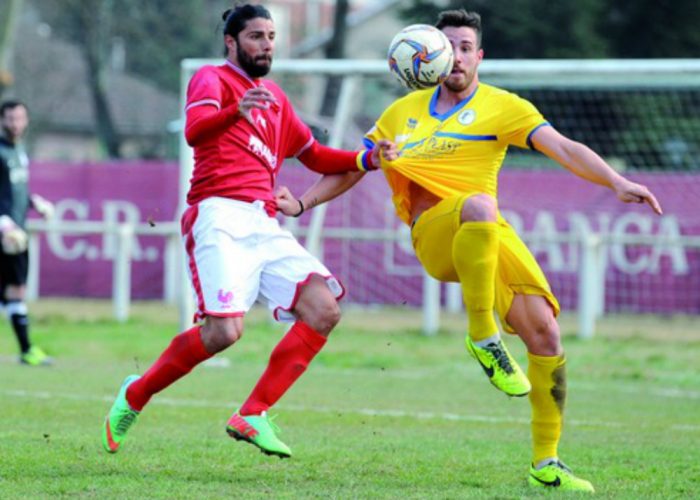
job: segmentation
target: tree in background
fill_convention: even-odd
[[[349,10],[349,0],[336,0],[334,16],[334,25],[332,38],[325,48],[325,55],[327,59],[342,59],[345,55],[345,44],[347,29],[346,20]],[[334,114],[339,94],[342,77],[332,75],[328,77],[320,114],[324,116],[331,116]]]
[[[637,0],[630,2],[622,0],[607,0],[607,13],[603,29],[610,34],[611,52],[615,57],[626,58],[665,58],[669,57],[694,58],[700,56],[700,3],[696,0]]]
[[[484,23],[484,47],[488,58],[602,58],[697,57],[700,44],[700,3],[695,0],[640,0],[633,2],[622,0],[579,0],[575,2],[553,2],[546,0],[474,0],[470,1],[448,0],[436,5],[433,1],[413,0],[400,13],[407,22],[434,23],[438,12],[446,9],[463,8],[480,12]]]
[[[180,91],[180,61],[185,58],[214,56],[217,49],[223,47],[221,31],[214,33],[217,23],[223,27],[219,17],[229,2],[217,2],[215,8],[208,9],[203,7],[201,0],[179,0],[175,2],[171,0],[116,0],[119,5],[119,19],[115,21],[114,34],[124,40],[126,54],[125,69],[129,72],[141,75],[166,90],[176,93]]]
[[[55,29],[58,36],[74,42],[79,46],[86,64],[88,84],[91,94],[96,123],[97,136],[109,158],[120,158],[120,142],[107,96],[107,71],[111,48],[110,45],[116,12],[117,0],[62,0],[46,4],[41,12],[47,22]]]
[[[547,0],[476,0],[468,2],[453,0],[442,2],[443,6],[438,7],[433,2],[422,0],[414,0],[409,7],[402,9],[401,14],[407,21],[433,24],[436,20],[438,12],[442,10],[464,8],[478,12],[482,15],[483,29],[483,44],[487,58],[579,58],[600,56],[606,52],[607,46],[606,41],[597,32],[597,24],[603,8],[603,0],[579,0],[575,2],[551,2]]]
[[[107,96],[107,75],[110,70],[115,42],[119,41],[123,49],[124,65],[121,69],[142,76],[170,93],[179,91],[180,60],[185,57],[198,56],[211,52],[211,34],[204,28],[203,15],[209,15],[198,0],[181,0],[174,2],[167,0],[151,0],[144,2],[137,0],[57,0],[53,2],[42,2],[40,12],[43,20],[49,24],[57,37],[74,42],[80,47],[88,72],[87,76],[92,98],[98,137],[107,155],[112,158],[119,158],[121,142]]]

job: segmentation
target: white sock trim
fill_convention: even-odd
[[[497,332],[495,334],[491,336],[481,340],[472,343],[477,346],[483,348],[493,343],[498,343],[500,340],[500,334],[501,333]]]
[[[14,315],[27,315],[28,311],[26,303],[22,301],[8,301],[5,306],[5,311],[8,318],[10,318]]]
[[[537,471],[538,470],[549,464],[553,462],[557,462],[558,461],[558,457],[548,457],[538,462],[534,467]]]

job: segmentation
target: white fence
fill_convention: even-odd
[[[114,318],[125,322],[129,317],[129,309],[131,301],[131,269],[134,238],[139,235],[160,236],[167,240],[163,262],[164,295],[162,300],[180,305],[180,321],[182,329],[187,328],[192,317],[191,302],[191,290],[184,277],[185,271],[178,223],[160,223],[156,225],[108,224],[97,222],[47,222],[32,220],[28,225],[30,236],[30,273],[28,283],[28,299],[39,299],[39,278],[41,266],[38,237],[40,233],[58,232],[63,235],[96,234],[101,235],[109,234],[116,238],[116,251],[112,266],[112,297]],[[535,233],[526,233],[522,235],[526,243],[565,243],[578,245],[581,252],[581,264],[578,270],[578,335],[584,339],[594,335],[596,320],[602,316],[605,310],[605,295],[604,291],[607,259],[603,258],[607,245],[615,244],[632,245],[663,245],[700,249],[700,236],[663,237],[637,234],[606,236],[576,233],[543,236]],[[323,240],[342,239],[397,242],[406,236],[400,230],[377,229],[325,228],[319,244],[323,246]],[[426,275],[423,280],[423,330],[426,335],[435,334],[440,327],[441,295],[439,283]],[[447,289],[445,308],[453,312],[462,310],[461,291],[458,285],[450,284]],[[289,227],[298,236],[307,236],[312,229],[293,226]]]
[[[115,256],[112,263],[112,290],[113,316],[119,321],[126,321],[129,317],[129,309],[131,301],[131,274],[134,237],[139,235],[158,236],[166,238],[164,261],[164,293],[163,300],[170,303],[175,303],[179,295],[190,293],[189,289],[185,289],[180,285],[185,281],[180,278],[184,267],[178,263],[182,261],[179,225],[173,222],[167,223],[160,222],[154,226],[146,224],[135,225],[131,224],[112,224],[95,221],[78,221],[48,222],[37,220],[29,220],[27,226],[29,234],[29,272],[27,286],[27,299],[36,300],[40,295],[40,271],[41,267],[39,241],[39,234],[56,232],[62,235],[83,235],[87,234],[104,235],[112,235],[116,242]]]

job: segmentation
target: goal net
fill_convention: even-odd
[[[502,211],[536,255],[565,311],[578,312],[580,335],[592,335],[596,317],[607,312],[700,314],[700,182],[700,61],[687,60],[485,61],[480,68],[480,80],[515,92],[532,101],[559,131],[594,148],[615,168],[652,188],[664,206],[665,214],[656,218],[647,207],[625,205],[617,201],[613,193],[578,179],[538,153],[511,148],[500,177],[499,200]],[[460,309],[459,288],[438,284],[426,278],[413,253],[408,229],[394,217],[389,191],[379,172],[371,174],[344,196],[297,219],[288,219],[284,222],[347,286],[346,302],[364,307],[424,307],[424,331],[436,331],[441,307]],[[358,149],[363,135],[386,106],[403,92],[389,74],[384,61],[341,60],[275,60],[271,77],[280,83],[301,115],[320,140],[336,147]],[[278,181],[299,195],[316,180],[316,175],[290,161],[283,168]],[[328,75],[341,77],[336,110],[330,117],[319,116]],[[180,153],[182,199],[191,173],[191,152],[183,140]],[[204,64],[221,64],[220,60],[184,60],[182,65],[183,103],[185,86],[195,71]]]

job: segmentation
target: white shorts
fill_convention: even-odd
[[[290,232],[281,228],[278,221],[267,214],[261,201],[250,203],[223,198],[213,197],[187,208],[182,218],[182,233],[188,261],[188,272],[195,291],[197,308],[196,319],[202,319],[206,316],[227,317],[243,316],[252,306],[259,296],[266,301],[276,320],[281,321],[291,321],[295,318],[291,313],[299,297],[300,289],[314,274],[323,277],[336,299],[340,299],[344,294],[343,287],[321,262],[300,245]]]

